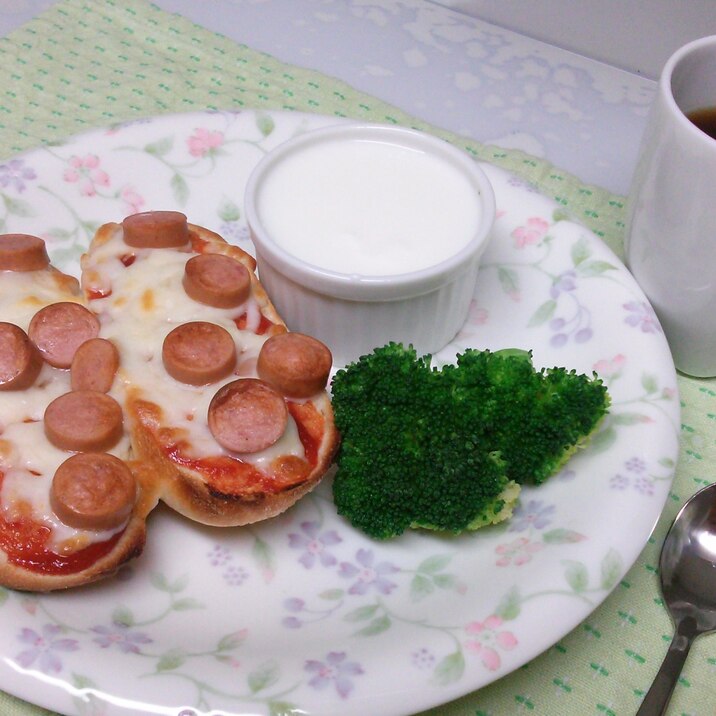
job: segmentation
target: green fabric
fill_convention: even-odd
[[[294,110],[409,125],[441,135],[479,158],[501,166],[532,181],[621,255],[626,201],[597,187],[588,186],[543,161],[516,151],[485,146],[434,128],[333,78],[285,64],[165,12],[141,0],[65,0],[0,42],[0,155],[6,156],[92,128],[142,116],[210,108],[264,108]],[[557,645],[521,669],[489,687],[429,713],[433,716],[525,714],[589,714],[615,716],[634,713],[665,653],[673,629],[659,597],[657,566],[661,541],[678,508],[690,494],[713,479],[709,467],[715,464],[716,382],[679,377],[683,409],[682,450],[673,490],[657,530],[634,567],[604,604]],[[704,637],[695,644],[673,698],[669,714],[713,714],[716,637]],[[36,716],[47,712],[0,693],[0,712],[9,715]]]

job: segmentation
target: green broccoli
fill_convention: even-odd
[[[458,357],[457,363],[438,370],[430,366],[430,356],[418,357],[413,348],[391,343],[337,372],[332,384],[335,421],[342,437],[333,489],[337,511],[373,538],[388,539],[414,526],[456,533],[507,520],[517,499],[520,484],[542,482],[561,467],[570,455],[594,430],[608,409],[609,397],[601,381],[560,368],[535,371],[529,352],[517,350],[495,352],[468,350]]]

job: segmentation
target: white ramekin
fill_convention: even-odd
[[[307,132],[282,144],[267,154],[252,171],[245,193],[245,213],[256,252],[259,277],[275,306],[290,329],[311,335],[323,341],[332,350],[335,366],[342,366],[391,341],[412,344],[420,355],[436,352],[449,343],[464,324],[474,291],[481,256],[487,244],[495,213],[494,193],[489,181],[476,162],[465,153],[444,141],[424,133],[390,125],[345,123]],[[294,256],[277,243],[267,231],[258,210],[260,193],[265,179],[289,155],[313,144],[337,139],[386,142],[435,155],[446,161],[470,182],[480,209],[481,220],[469,242],[454,255],[425,269],[392,275],[369,276],[341,273],[316,266]]]

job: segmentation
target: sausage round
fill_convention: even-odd
[[[225,385],[219,389],[209,405],[208,414],[208,426],[213,436],[222,447],[233,452],[244,454],[254,453],[266,449],[279,440],[286,430],[288,419],[288,411],[283,397],[262,381],[251,378],[242,378]]]
[[[200,303],[219,308],[230,308],[238,306],[245,302],[249,296],[251,287],[251,281],[248,269],[238,261],[231,257],[221,254],[200,254],[187,261],[183,278],[183,287],[189,297]]]
[[[205,385],[220,380],[232,372],[236,364],[236,349],[233,339],[227,330],[220,326],[209,322],[196,321],[179,325],[168,334],[163,342],[162,357],[165,368],[172,377],[181,382],[193,385]]]
[[[52,401],[47,407],[44,414],[44,428],[46,436],[53,445],[64,450],[91,452],[103,452],[117,444],[123,435],[123,414],[119,403],[110,396],[100,392],[81,390],[63,394]]]
[[[111,341],[103,338],[93,338],[84,342],[77,348],[70,367],[71,383],[72,390],[90,390],[105,393],[110,390],[119,366],[119,354],[117,349]]]
[[[0,390],[23,390],[31,386],[37,378],[42,366],[42,359],[39,353],[25,332],[15,324],[0,321]]]
[[[45,244],[41,238],[26,234],[5,234],[0,236],[0,270],[8,270],[21,272],[39,270],[47,267],[50,263]]]
[[[131,215],[125,218],[122,223],[124,240],[127,245],[139,248],[175,248],[185,246],[189,240],[187,218],[183,213],[175,211],[149,211]]]
[[[82,305],[71,302],[59,302],[44,307],[34,315],[30,323],[28,333],[30,338],[48,363],[54,367],[65,368],[70,367],[76,351],[82,343],[98,336],[100,325],[98,319]]]
[[[107,530],[119,527],[129,518],[136,500],[137,490],[136,481],[131,471],[123,461],[112,455],[104,453],[79,453],[67,459],[58,467],[53,478],[50,490],[50,505],[57,516],[64,524],[80,529]]]
[[[260,378],[286,396],[298,398],[308,397],[324,389],[327,383],[332,365],[332,356],[330,351],[323,343],[312,337],[294,332],[288,332],[271,336],[263,345],[259,353],[257,364],[257,373]]]

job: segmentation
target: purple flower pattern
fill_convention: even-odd
[[[430,650],[425,647],[423,647],[413,652],[411,656],[411,663],[417,668],[422,670],[427,669],[433,669],[436,661],[435,656]]]
[[[572,269],[563,272],[554,278],[550,290],[550,298],[556,308],[561,297],[565,297],[573,306],[572,315],[557,315],[549,321],[549,327],[553,334],[550,340],[552,346],[558,348],[567,344],[571,338],[577,344],[588,342],[593,337],[593,331],[591,327],[591,317],[587,308],[581,304],[576,294],[578,286],[578,275],[576,270]]]
[[[641,474],[646,471],[646,463],[639,457],[632,457],[624,463],[626,469],[631,472]]]
[[[648,466],[640,456],[634,456],[624,461],[623,465],[623,469],[615,473],[610,479],[609,484],[611,489],[621,491],[632,489],[641,495],[650,496],[654,496],[656,482],[661,479],[667,479],[668,477],[658,477],[650,473]]]
[[[625,476],[620,473],[616,473],[610,480],[610,485],[612,489],[620,490],[624,490],[628,488],[630,483],[629,478]]]
[[[356,553],[356,564],[348,562],[342,562],[338,573],[343,577],[355,580],[348,590],[349,595],[362,595],[367,593],[369,589],[373,588],[379,593],[387,595],[398,585],[386,577],[399,572],[399,568],[388,562],[375,563],[375,556],[372,550],[360,549]]]
[[[249,573],[243,566],[231,563],[234,558],[232,553],[225,545],[215,544],[207,554],[208,561],[212,567],[223,568],[222,576],[226,584],[233,587],[238,587],[245,583],[249,577]]]
[[[577,476],[576,471],[570,468],[564,468],[552,479],[564,482],[573,481]]]
[[[289,533],[289,547],[302,551],[299,561],[305,568],[310,569],[318,562],[325,567],[334,566],[337,562],[336,558],[327,548],[338,545],[342,540],[335,530],[321,532],[319,523],[314,521],[303,521],[300,526],[302,533]]]
[[[570,269],[557,276],[554,280],[550,290],[550,295],[553,299],[557,299],[563,293],[570,293],[575,291],[577,287],[577,275],[575,270]]]
[[[28,647],[17,655],[16,660],[19,665],[25,668],[35,666],[45,674],[57,674],[64,668],[58,653],[66,653],[75,651],[79,649],[79,644],[75,639],[62,638],[63,629],[55,624],[46,624],[42,628],[40,633],[30,628],[22,628],[19,637],[19,641]]]
[[[643,301],[631,301],[623,304],[623,308],[628,312],[624,322],[630,326],[638,328],[644,333],[661,333],[662,330],[657,317],[652,307],[647,303]]]
[[[513,175],[508,178],[507,182],[510,186],[518,188],[530,193],[540,193],[536,186],[532,183],[522,178]]]
[[[219,228],[219,233],[228,241],[234,244],[241,245],[247,245],[250,241],[250,234],[248,228],[245,224],[241,224],[238,220],[233,221],[226,221],[222,222]]]
[[[99,625],[91,628],[91,631],[98,635],[92,640],[102,648],[105,649],[115,646],[123,653],[140,653],[140,645],[150,643],[154,641],[145,634],[141,632],[133,631],[126,625],[117,623],[113,623],[109,626]]]
[[[518,503],[513,512],[513,516],[510,525],[509,531],[524,531],[533,528],[538,529],[542,529],[551,523],[551,518],[555,511],[555,505],[545,505],[542,501],[536,500],[530,500],[525,503]]]
[[[347,656],[345,652],[329,652],[326,656],[324,661],[314,660],[306,660],[304,670],[313,676],[309,681],[309,685],[318,690],[322,690],[333,684],[339,696],[344,699],[348,697],[354,687],[352,677],[361,675],[365,672],[358,662],[347,661]]]
[[[249,578],[249,574],[242,566],[236,565],[229,565],[223,575],[225,582],[230,586],[240,586]]]
[[[215,544],[207,555],[211,566],[224,566],[230,561],[231,557],[230,551],[225,545]]]
[[[305,600],[298,598],[289,598],[284,601],[284,608],[288,611],[295,614],[302,612],[305,608]],[[282,619],[282,624],[289,629],[295,629],[300,628],[303,624],[302,620],[295,616],[289,616]]]
[[[0,186],[4,189],[11,188],[21,194],[26,188],[26,182],[33,180],[37,178],[35,171],[30,167],[25,165],[24,159],[13,159],[0,165]]]
[[[289,629],[298,629],[308,624],[325,619],[331,616],[335,611],[341,607],[342,602],[338,602],[327,608],[309,608],[304,599],[297,597],[292,597],[284,600],[283,605],[290,614],[282,619],[283,626]]]

